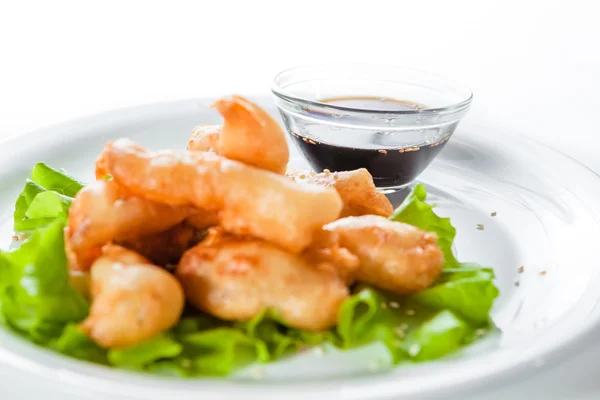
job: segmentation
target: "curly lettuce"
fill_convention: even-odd
[[[74,197],[84,185],[62,171],[54,169],[43,163],[38,163],[34,167],[26,183],[15,204],[14,219],[14,231],[19,232],[28,232],[47,225],[56,220],[66,221],[70,205]]]
[[[66,324],[82,320],[88,313],[88,304],[70,284],[64,245],[64,226],[62,221],[56,221],[47,226],[38,229],[16,250],[0,252],[0,311],[6,324],[38,343],[47,343],[60,334]]]
[[[433,210],[436,205],[431,205],[426,202],[427,194],[426,187],[422,184],[417,184],[401,204],[394,212],[390,219],[394,221],[406,223],[417,227],[429,232],[435,232],[438,237],[438,244],[444,255],[444,267],[451,267],[459,264],[452,251],[452,245],[456,235],[456,229],[452,225],[449,218],[443,218],[438,216]]]

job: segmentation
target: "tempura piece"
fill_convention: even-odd
[[[67,251],[71,269],[87,271],[94,260],[100,255],[100,250],[102,246],[114,240],[123,240],[164,231],[180,223],[188,216],[192,214],[192,207],[175,207],[158,203],[137,196],[124,196],[123,192],[117,183],[113,181],[98,180],[83,188],[76,196],[70,208],[66,235]]]
[[[352,284],[355,280],[355,276],[360,264],[359,257],[340,245],[339,235],[329,231],[319,230],[315,235],[313,242],[301,255],[309,264],[323,270],[328,271],[337,275],[348,285]]]
[[[202,236],[198,230],[184,222],[166,231],[142,236],[117,242],[118,244],[136,252],[150,260],[153,264],[163,266],[176,265],[185,251],[192,247],[199,242]]]
[[[285,135],[278,123],[270,115],[257,105],[240,96],[231,96],[217,101],[213,105],[224,118],[223,127],[204,125],[194,128],[188,146],[188,150],[199,151],[213,151],[229,159],[239,161],[243,163],[284,175],[289,159],[289,150]]]
[[[378,192],[374,184],[371,174],[366,169],[363,168],[351,171],[329,172],[316,173],[311,171],[288,171],[286,175],[298,182],[307,182],[316,184],[327,187],[335,187],[342,199],[344,206],[340,217],[366,215],[371,214],[389,217],[393,211],[393,206],[383,193]]]
[[[222,131],[222,126],[216,125],[200,125],[193,128],[188,144],[187,149],[191,151],[200,151],[219,152],[219,145],[220,135]]]
[[[99,157],[96,159],[95,166],[95,176],[97,180],[103,180],[108,178],[109,176],[106,166],[106,160],[104,154],[105,153],[101,153]]]
[[[169,329],[178,321],[184,306],[184,293],[177,279],[167,271],[150,263],[140,255],[116,245],[108,245],[103,250],[103,254],[91,267],[91,286],[92,302],[89,316],[81,323],[80,327],[84,333],[104,348],[116,348],[134,345],[151,338]]]
[[[425,289],[435,282],[442,270],[444,260],[443,255],[437,243],[437,237],[435,233],[426,232],[411,225],[395,222],[380,216],[367,215],[359,217],[347,217],[324,226],[324,231],[332,234],[340,246],[347,249],[359,258],[360,264],[354,276],[359,281],[370,283],[378,287],[402,294],[412,293]]]
[[[206,229],[219,224],[218,216],[215,212],[211,212],[204,210],[198,210],[190,215],[186,220],[187,223],[192,226],[196,229],[200,231],[206,230]]]
[[[336,274],[319,269],[306,262],[301,256],[292,254],[269,243],[252,238],[224,237],[212,229],[208,238],[184,254],[175,272],[184,289],[187,299],[195,306],[221,319],[236,321],[248,321],[266,309],[274,310],[280,318],[292,327],[313,331],[324,330],[336,324],[338,312],[341,304],[348,296],[348,290]]]
[[[118,183],[134,194],[158,202],[176,206],[194,206],[199,209],[218,213],[219,223],[226,231],[240,235],[250,235],[279,245],[293,252],[301,252],[312,240],[314,232],[327,223],[337,219],[342,208],[340,196],[334,189],[310,184],[298,184],[285,177],[237,162],[212,153],[190,151],[180,154],[166,151],[151,153],[127,139],[119,139],[105,148],[108,171]]]

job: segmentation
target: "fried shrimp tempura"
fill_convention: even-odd
[[[79,325],[82,331],[101,346],[105,348],[116,348],[134,345],[150,338],[167,330],[178,321],[184,306],[184,294],[180,284],[175,277],[165,270],[152,264],[140,255],[116,245],[108,245],[103,250],[103,255],[95,261],[91,269],[91,288],[92,302],[89,316]]]
[[[98,180],[83,188],[76,196],[70,208],[66,233],[66,243],[71,269],[86,271],[99,255],[102,246],[114,240],[123,240],[164,231],[178,224],[193,212],[191,208],[185,207],[175,207],[158,203],[137,196],[124,196],[120,186],[113,181]]]
[[[324,232],[333,236],[329,238],[359,258],[359,266],[354,273],[354,278],[400,294],[407,294],[422,290],[433,284],[441,272],[443,265],[443,255],[437,243],[437,237],[435,233],[426,232],[411,225],[395,222],[380,216],[366,215],[368,216],[342,218],[323,227]]]
[[[371,214],[389,217],[393,211],[393,206],[383,193],[378,192],[374,184],[371,174],[366,169],[362,168],[352,171],[328,172],[317,173],[310,171],[288,171],[287,176],[293,179],[297,182],[307,182],[316,184],[327,187],[334,187],[338,192],[344,204],[341,217],[366,215]]]
[[[327,223],[337,219],[342,208],[342,201],[335,189],[309,184],[298,184],[288,178],[234,161],[212,153],[190,151],[180,154],[165,151],[153,153],[146,150],[127,139],[119,139],[105,148],[108,171],[115,180],[133,194],[158,202],[175,206],[192,206],[218,214],[219,223],[226,231],[240,235],[249,235],[269,241],[293,252],[301,252],[312,240],[314,232]]]
[[[305,261],[301,256],[292,254],[269,243],[257,239],[223,236],[213,230],[205,240],[185,253],[176,270],[176,274],[182,284],[188,300],[195,306],[219,318],[236,321],[248,321],[266,309],[272,309],[291,327],[313,331],[324,330],[336,324],[339,307],[348,295],[348,289],[337,275],[317,268]]]
[[[188,146],[188,150],[197,151],[213,151],[229,159],[239,161],[243,163],[280,174],[284,174],[289,160],[289,150],[285,135],[278,123],[270,115],[257,105],[240,96],[233,95],[216,101],[213,105],[225,119],[222,127],[207,125],[202,125],[194,128]]]
[[[199,125],[193,129],[188,142],[187,150],[194,151],[198,151],[219,152],[219,145],[220,135],[222,131],[222,126],[216,125]]]

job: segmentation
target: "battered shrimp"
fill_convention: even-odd
[[[348,290],[342,281],[335,274],[316,268],[307,262],[300,256],[292,254],[269,243],[257,239],[233,237],[221,237],[213,230],[207,239],[185,253],[177,267],[176,274],[184,289],[187,299],[195,306],[219,318],[236,321],[247,321],[267,309],[273,310],[291,327],[313,331],[324,330],[336,324],[338,312],[341,304],[348,296]]]
[[[130,196],[124,196],[122,191],[118,184],[113,181],[99,180],[85,187],[78,193],[71,206],[69,213],[66,235],[67,251],[71,269],[87,271],[94,260],[100,255],[100,250],[102,246],[114,240],[123,240],[138,237],[142,235],[162,232],[178,224],[193,212],[190,207],[175,207],[150,201],[140,197]]]
[[[101,180],[106,179],[109,175],[106,166],[106,160],[104,154],[105,153],[101,153],[99,157],[97,159],[95,163],[95,176],[97,180]]]
[[[218,225],[219,222],[217,214],[215,212],[211,212],[204,210],[198,210],[190,215],[186,220],[187,223],[192,226],[196,229],[200,231],[206,230],[207,228]]]
[[[199,242],[201,238],[200,232],[193,227],[184,223],[176,226],[166,231],[142,236],[136,238],[124,240],[117,243],[140,254],[150,260],[153,264],[162,266],[173,265],[177,264],[184,252]]]
[[[199,125],[194,128],[191,134],[188,144],[187,149],[193,151],[204,151],[219,152],[219,141],[222,130],[222,126],[214,125]]]
[[[334,189],[310,184],[298,184],[283,176],[259,169],[207,152],[188,152],[181,154],[166,151],[157,153],[149,152],[127,139],[119,139],[105,148],[108,171],[118,183],[134,194],[155,201],[176,206],[192,205],[200,209],[218,213],[219,223],[226,231],[241,235],[249,235],[275,243],[293,252],[300,252],[311,242],[314,232],[327,223],[337,219],[342,208],[340,196]]]
[[[92,302],[89,316],[79,325],[82,331],[101,346],[105,348],[116,348],[134,345],[150,338],[167,330],[178,321],[184,306],[184,294],[180,284],[175,277],[163,269],[152,264],[140,255],[116,245],[109,245],[104,248],[103,254],[91,267],[91,286]]]
[[[366,169],[363,168],[351,171],[333,172],[326,171],[321,173],[317,173],[309,171],[288,171],[286,175],[298,182],[308,182],[328,187],[332,186],[338,191],[344,204],[341,216],[356,216],[372,214],[388,217],[392,214],[393,210],[392,205],[385,195],[377,191],[370,173]]]
[[[199,151],[213,151],[229,159],[239,161],[252,166],[281,174],[285,173],[287,164],[289,160],[289,151],[285,135],[278,123],[270,115],[257,105],[240,96],[232,96],[217,101],[213,105],[225,119],[222,127],[206,125],[197,127],[193,130],[191,138],[188,144],[188,150]]]
[[[359,217],[347,217],[324,226],[324,231],[332,235],[339,245],[347,249],[359,258],[359,266],[354,275],[357,280],[370,283],[378,287],[402,294],[413,293],[424,289],[432,285],[441,272],[443,264],[443,255],[437,244],[437,235],[406,224],[395,222],[380,216],[367,215]]]

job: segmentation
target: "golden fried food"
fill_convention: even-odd
[[[360,281],[368,282],[378,287],[402,294],[412,293],[426,288],[433,284],[441,272],[444,260],[443,255],[437,243],[437,234],[424,231],[411,225],[395,222],[380,216],[367,215],[359,217],[347,217],[323,226],[324,231],[334,235],[333,240],[359,258],[360,265],[355,273],[355,278]]]
[[[101,154],[97,159],[95,163],[95,176],[97,180],[102,180],[107,178],[109,174],[108,174],[106,166],[106,162],[105,158],[104,153],[101,153]]]
[[[304,260],[301,256],[292,254],[269,243],[252,238],[224,237],[213,229],[208,238],[184,254],[176,270],[176,274],[182,284],[188,300],[195,306],[213,315],[226,320],[247,321],[266,309],[272,309],[291,327],[313,331],[324,330],[336,324],[339,307],[348,295],[348,289],[337,275],[314,267]]]
[[[240,235],[250,235],[279,245],[293,252],[300,252],[312,241],[313,235],[322,225],[337,219],[342,208],[342,202],[336,189],[310,184],[298,184],[288,178],[210,153],[189,151],[182,154],[165,151],[153,153],[146,150],[127,139],[119,139],[105,148],[108,171],[118,183],[135,195],[173,206],[194,206],[199,209],[217,213],[220,224],[226,231]]]
[[[383,193],[378,192],[374,184],[371,174],[366,169],[363,168],[351,171],[329,172],[316,173],[311,171],[288,171],[286,175],[298,182],[307,182],[329,187],[335,187],[342,199],[344,206],[340,217],[366,215],[371,214],[389,217],[393,211],[393,206]]]
[[[175,265],[179,260],[185,251],[192,247],[200,241],[201,235],[199,231],[193,227],[184,223],[176,226],[166,231],[147,235],[143,235],[138,237],[124,240],[116,243],[126,248],[132,250],[150,260],[153,264],[162,266]]]
[[[91,264],[100,254],[100,250],[102,246],[114,240],[123,240],[164,231],[180,223],[193,212],[191,207],[175,207],[150,201],[140,197],[130,196],[124,196],[122,190],[116,182],[112,181],[99,180],[83,188],[74,199],[69,212],[66,234],[66,243],[71,269],[87,271]]]
[[[192,131],[188,144],[187,149],[191,151],[200,151],[219,152],[219,145],[220,135],[222,131],[222,126],[216,125],[198,125]]]
[[[210,227],[218,225],[219,222],[217,213],[204,210],[197,210],[186,219],[187,223],[192,226],[199,231],[203,231]]]
[[[317,268],[337,274],[348,286],[354,282],[357,269],[359,268],[360,262],[359,257],[340,245],[339,235],[333,232],[321,230],[316,233],[313,241],[309,247],[301,254],[306,261]]]
[[[144,257],[116,245],[107,245],[100,258],[96,260],[91,269],[91,286],[92,302],[89,316],[79,325],[82,331],[101,346],[105,348],[118,348],[137,344],[167,330],[178,321],[184,306],[184,295],[181,286],[175,277],[165,270],[149,263]]]
[[[239,161],[243,163],[284,175],[289,159],[289,151],[285,135],[278,123],[267,113],[257,105],[240,96],[231,96],[217,101],[213,105],[225,119],[222,127],[207,125],[198,126],[193,130],[188,146],[188,150],[199,151],[213,151],[229,159]]]

